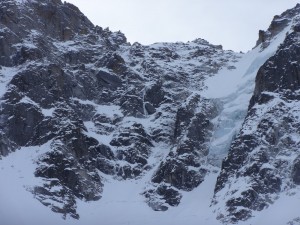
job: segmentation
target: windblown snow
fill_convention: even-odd
[[[249,102],[254,90],[255,84],[255,78],[258,70],[264,63],[268,59],[273,55],[274,55],[279,45],[284,41],[286,34],[290,29],[292,25],[288,26],[272,40],[270,46],[262,51],[259,46],[245,54],[235,65],[236,69],[230,70],[227,68],[221,69],[218,74],[206,80],[206,89],[201,94],[207,98],[218,99],[222,108],[222,110],[218,117],[214,119],[216,129],[215,130],[210,145],[209,158],[214,161],[221,163],[221,161],[226,155],[230,146],[231,142],[240,129],[246,115]]]

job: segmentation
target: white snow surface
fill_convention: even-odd
[[[166,212],[156,212],[149,208],[140,194],[143,191],[153,171],[151,171],[141,179],[137,180],[118,181],[102,174],[105,187],[102,200],[93,202],[84,202],[77,199],[78,211],[80,215],[80,220],[75,220],[71,218],[63,220],[60,214],[51,213],[50,209],[44,206],[38,201],[34,197],[30,191],[35,185],[42,185],[42,179],[34,176],[34,172],[36,167],[35,160],[50,148],[49,143],[39,147],[25,147],[9,155],[1,160],[0,169],[0,177],[1,181],[0,190],[0,195],[1,201],[7,204],[0,204],[0,212],[1,224],[6,225],[36,225],[40,224],[47,225],[97,225],[101,224],[106,225],[152,225],[156,224],[169,225],[180,225],[184,224],[195,225],[201,224],[212,225],[217,225],[219,224],[209,206],[213,195],[213,191],[212,187],[216,181],[217,173],[210,173],[200,187],[186,194],[183,198],[179,207],[175,207]]]
[[[222,160],[226,155],[234,137],[239,131],[246,115],[249,103],[255,87],[255,78],[259,69],[266,61],[268,59],[275,54],[280,44],[284,41],[286,34],[291,28],[291,24],[284,29],[284,30],[274,37],[270,44],[267,48],[262,50],[261,45],[258,46],[244,55],[235,65],[236,69],[232,70],[225,68],[221,69],[217,75],[208,78],[205,82],[206,88],[202,93],[202,96],[211,99],[217,99],[222,109],[220,114],[214,120],[215,131],[211,139],[209,154],[209,158],[216,164],[220,164]]]
[[[18,71],[19,73],[19,69],[16,67],[1,67],[0,70],[0,97],[1,97],[5,94],[7,85],[11,80]]]
[[[34,172],[36,167],[35,160],[49,149],[49,143],[39,147],[25,147],[9,155],[1,160],[0,169],[0,177],[1,181],[0,190],[0,194],[1,202],[6,204],[0,204],[0,211],[1,225],[37,225],[41,224],[46,225],[142,225],[197,225],[201,224],[206,225],[220,225],[220,222],[215,219],[215,215],[210,205],[213,194],[213,189],[218,173],[213,171],[207,175],[204,182],[197,188],[192,191],[185,194],[180,205],[165,212],[156,212],[149,208],[140,194],[144,189],[153,171],[149,171],[147,175],[138,180],[117,181],[109,177],[104,177],[104,181],[105,187],[102,199],[95,202],[84,202],[77,199],[78,212],[81,216],[79,220],[75,220],[71,218],[63,220],[60,214],[50,213],[50,209],[44,206],[34,198],[30,191],[34,186],[42,183],[41,178],[34,177]],[[268,224],[277,225],[283,225],[295,218],[299,217],[300,197],[300,190],[297,192],[292,192],[288,194],[282,194],[277,201],[262,213],[257,212],[255,216],[248,221],[238,223],[241,225],[264,225]],[[286,205],[290,206],[287,211]]]
[[[54,213],[50,213],[49,208],[43,206],[40,202],[35,199],[30,191],[36,185],[42,184],[42,179],[34,176],[36,165],[33,161],[40,155],[49,149],[49,145],[47,144],[40,147],[25,147],[15,152],[11,153],[0,161],[0,177],[1,181],[0,190],[0,225],[21,225],[19,224],[29,225],[45,224],[49,225],[60,224],[62,220],[61,216]]]
[[[215,225],[219,224],[214,217],[209,207],[213,192],[210,187],[214,184],[217,174],[210,174],[200,188],[186,194],[178,207],[172,208],[166,212],[156,212],[151,209],[145,204],[144,199],[140,194],[144,189],[145,184],[149,181],[149,176],[145,176],[140,180],[119,181],[113,180],[109,180],[105,183],[106,187],[103,194],[104,197],[98,202],[88,203],[81,203],[79,206],[79,211],[90,212],[81,217],[81,224],[98,224],[94,222],[101,218],[102,223],[108,225],[138,224],[151,225],[156,224],[173,225],[188,224],[193,225],[199,224]]]

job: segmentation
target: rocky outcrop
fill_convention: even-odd
[[[179,204],[181,197],[179,190],[190,191],[202,183],[207,172],[205,168],[206,164],[206,157],[208,154],[208,144],[213,126],[210,121],[212,119],[217,115],[217,110],[213,103],[206,99],[202,99],[198,94],[190,97],[186,104],[179,108],[176,114],[176,119],[173,140],[174,144],[171,151],[163,162],[161,162],[157,170],[154,174],[151,181],[152,181],[156,189],[147,191],[145,195],[148,199],[148,203],[154,210],[167,210],[165,203],[172,206]],[[154,197],[154,193],[161,197]],[[172,199],[170,202],[170,194]]]
[[[204,87],[201,82],[208,76],[233,63],[239,56],[231,51],[225,51],[219,46],[215,46],[202,39],[187,43],[166,43],[143,46],[137,43],[130,46],[122,32],[113,32],[94,25],[73,5],[56,0],[30,1],[14,1],[6,0],[0,2],[0,57],[1,73],[4,77],[3,90],[6,90],[1,99],[1,131],[0,152],[2,156],[25,146],[47,146],[44,152],[37,161],[36,176],[44,179],[42,184],[31,189],[38,201],[66,217],[79,218],[76,208],[76,199],[91,201],[99,200],[105,187],[101,174],[105,174],[118,179],[137,179],[157,167],[150,159],[156,152],[156,146],[164,143],[169,157],[156,159],[160,165],[153,175],[151,186],[145,195],[150,206],[158,204],[150,199],[164,198],[165,204],[154,210],[165,210],[170,206],[178,206],[181,196],[180,191],[189,191],[198,186],[203,180],[207,170],[203,169],[208,149],[207,145],[212,127],[210,120],[216,114],[213,102],[193,93],[193,89],[198,90]]]
[[[134,178],[138,176],[147,169],[148,162],[147,160],[151,152],[151,147],[153,147],[152,140],[151,142],[151,137],[147,134],[142,125],[137,123],[133,123],[128,127],[122,127],[116,136],[111,140],[110,145],[116,147],[116,156],[118,160],[128,162],[128,164],[121,166],[117,163],[117,174],[125,179]]]
[[[295,17],[299,14],[300,4],[297,4],[295,7],[286,11],[280,15],[275,15],[269,27],[266,31],[260,30],[259,33],[259,37],[256,43],[256,44],[255,48],[261,44],[261,49],[264,49],[269,46],[270,42],[274,37],[285,29],[287,29],[292,20],[299,20]],[[298,26],[296,22],[293,26],[293,30],[294,28],[296,31]],[[287,33],[289,30],[288,28]]]
[[[294,31],[287,35],[284,42],[278,49],[275,55],[268,59],[266,63],[259,69],[256,79],[256,84],[254,93],[249,105],[248,114],[244,122],[241,130],[231,145],[229,153],[223,162],[221,172],[216,183],[214,203],[219,205],[218,201],[225,201],[224,206],[226,210],[225,214],[219,214],[219,218],[223,221],[229,223],[235,223],[241,220],[245,220],[251,217],[254,211],[260,211],[266,208],[275,201],[280,192],[291,190],[294,186],[299,184],[299,150],[300,138],[299,133],[300,125],[298,116],[299,114],[299,102],[300,86],[298,68],[300,62],[299,53],[299,32]],[[298,4],[296,8],[283,14],[283,16],[294,14],[300,9]],[[292,22],[298,24],[298,18]]]

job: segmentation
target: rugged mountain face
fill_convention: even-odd
[[[114,33],[92,25],[86,17],[72,4],[54,1],[27,1],[23,2],[1,1],[1,41],[1,72],[5,89],[2,99],[1,118],[1,155],[5,156],[10,152],[25,146],[39,146],[48,150],[37,159],[36,176],[43,178],[43,184],[32,189],[36,198],[56,212],[79,218],[76,208],[76,198],[88,201],[100,200],[103,187],[101,173],[107,174],[119,179],[135,179],[153,168],[160,163],[151,180],[152,187],[144,193],[151,207],[156,210],[166,210],[169,205],[174,206],[179,204],[181,196],[179,190],[191,190],[199,185],[203,180],[207,170],[203,168],[204,158],[208,153],[207,143],[213,127],[209,120],[217,115],[217,108],[212,100],[205,99],[195,92],[201,90],[205,77],[215,74],[220,68],[228,66],[240,56],[230,51],[223,51],[221,46],[214,46],[203,40],[199,39],[189,43],[163,44],[155,44],[151,46],[143,46],[137,43],[130,45],[122,33]],[[161,155],[153,162],[148,159],[157,154]],[[162,149],[156,149],[163,145]]]
[[[286,12],[279,17],[276,17],[267,33],[271,36],[283,29],[282,24],[292,27],[288,32],[283,43],[279,47],[274,56],[270,57],[260,68],[257,74],[255,84],[255,89],[251,99],[246,118],[239,133],[232,143],[228,155],[222,165],[222,169],[217,181],[215,191],[215,201],[218,202],[218,199],[225,199],[224,206],[227,209],[225,215],[219,214],[220,218],[226,222],[236,222],[240,220],[245,220],[251,217],[253,211],[260,211],[266,208],[278,198],[280,192],[293,192],[299,184],[299,146],[300,136],[299,112],[300,108],[299,101],[299,90],[300,86],[299,67],[299,13],[300,7],[298,4],[295,8]],[[261,47],[265,47],[264,41]]]
[[[129,44],[122,32],[113,32],[94,25],[73,5],[56,0],[28,1],[5,0],[0,2],[0,88],[1,92],[0,151],[3,161],[11,152],[26,151],[33,146],[38,156],[33,158],[35,167],[34,175],[41,181],[27,188],[37,200],[55,212],[78,219],[80,215],[76,204],[81,201],[100,201],[105,193],[107,180],[144,182],[140,191],[144,201],[155,211],[165,211],[174,206],[178,206],[185,195],[199,187],[211,174],[215,174],[222,159],[229,152],[222,164],[221,171],[216,183],[213,204],[221,221],[231,223],[250,218],[253,211],[260,211],[276,200],[279,192],[293,190],[300,183],[299,134],[299,86],[300,82],[298,38],[299,34],[299,5],[275,18],[267,32],[261,32],[256,48],[245,55],[223,50],[221,46],[212,45],[200,38],[187,43],[157,43],[146,47],[138,43]],[[220,84],[228,83],[224,93],[219,91]]]

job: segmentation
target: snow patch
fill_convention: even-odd
[[[222,160],[226,155],[230,147],[230,145],[235,136],[239,131],[246,115],[249,103],[255,87],[255,78],[259,69],[271,56],[275,54],[280,44],[284,41],[286,34],[292,26],[290,25],[283,31],[276,36],[275,36],[268,47],[261,52],[261,45],[246,54],[233,66],[237,69],[233,70],[226,68],[221,69],[217,75],[210,77],[205,81],[206,89],[202,91],[202,96],[212,99],[218,99],[219,102],[222,108],[221,112],[217,118],[213,121],[215,129],[210,143],[209,156],[211,162],[220,166]]]

